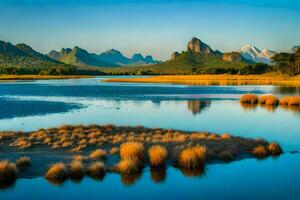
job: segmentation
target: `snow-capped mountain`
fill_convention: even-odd
[[[277,53],[271,50],[267,49],[265,49],[261,50],[256,47],[253,45],[245,45],[238,51],[244,58],[255,62],[258,63],[260,62],[261,63],[271,64],[271,58]]]

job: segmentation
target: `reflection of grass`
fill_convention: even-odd
[[[104,80],[110,82],[132,82],[155,83],[167,83],[184,84],[207,85],[292,85],[296,86],[300,85],[300,76],[292,77],[287,77],[282,75],[274,74],[267,74],[263,75],[177,75],[157,76],[138,78],[115,78]]]
[[[151,179],[156,183],[161,183],[165,181],[166,177],[166,169],[164,166],[163,168],[155,169],[151,168],[150,172],[151,174]]]

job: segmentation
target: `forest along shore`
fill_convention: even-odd
[[[41,80],[58,79],[70,79],[87,78],[91,78],[96,76],[84,75],[0,75],[0,82],[2,81],[6,81],[23,80]]]

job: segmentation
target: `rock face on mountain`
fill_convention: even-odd
[[[250,60],[254,62],[259,63],[271,64],[271,58],[277,53],[271,50],[267,49],[262,50],[262,51],[253,45],[245,45],[238,51],[242,56],[244,58],[248,60]]]
[[[230,62],[237,61],[242,61],[242,57],[240,53],[236,52],[231,52],[229,53],[224,53],[223,56],[223,60],[226,61]]]
[[[75,49],[64,48],[59,52],[53,50],[49,52],[48,56],[52,58],[60,61],[66,63],[79,66],[94,66],[109,67],[113,67],[131,65],[143,65],[156,64],[160,62],[155,60],[149,55],[144,58],[141,54],[135,54],[130,58],[125,57],[120,51],[113,49],[108,50],[98,55],[94,53],[90,53],[87,51],[78,47],[73,48]]]
[[[206,44],[199,39],[195,37],[194,37],[188,42],[187,49],[189,51],[191,51],[202,54],[210,54],[215,52],[210,48],[210,46]]]
[[[180,56],[179,52],[175,51],[177,52],[172,53],[171,56],[171,60],[172,60]]]

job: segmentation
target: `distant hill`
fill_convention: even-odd
[[[271,58],[277,53],[273,51],[272,50],[266,49],[261,50],[256,47],[253,45],[245,45],[238,51],[245,59],[250,60],[256,63],[260,63],[271,64]]]
[[[144,57],[140,54],[134,54],[132,58],[128,58],[123,55],[120,51],[113,49],[104,52],[98,55],[94,53],[90,53],[87,51],[78,47],[71,49],[69,48],[60,50],[60,52],[53,50],[49,52],[48,56],[52,58],[61,62],[78,66],[86,66],[109,67],[114,67],[132,65],[146,65],[159,63],[159,61],[153,60],[152,56],[148,56]]]
[[[50,74],[54,75],[59,74],[92,74],[96,73],[103,74],[101,71],[93,69],[85,68],[81,68],[66,64],[58,61],[40,53],[36,51],[29,46],[25,44],[20,44],[14,45],[8,42],[0,41],[0,74]]]
[[[197,38],[192,38],[189,42],[187,46],[187,50],[181,53],[175,52],[171,55],[171,59],[165,62],[153,65],[144,66],[136,67],[121,67],[117,68],[110,73],[120,73],[151,74],[186,74],[221,73],[226,73],[237,72],[244,67],[249,64],[246,59],[236,59],[240,57],[239,53],[234,54],[236,58],[230,61],[223,58],[223,53],[217,50],[214,50],[208,45]]]

